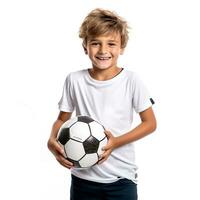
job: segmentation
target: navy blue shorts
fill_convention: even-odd
[[[120,179],[117,181],[113,183],[99,183],[81,179],[72,175],[71,187],[70,192],[70,200],[137,200],[137,185],[133,182],[131,180],[125,179]]]

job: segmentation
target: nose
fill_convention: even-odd
[[[103,44],[100,46],[99,53],[103,54],[107,53],[107,46]]]

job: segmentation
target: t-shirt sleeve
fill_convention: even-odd
[[[134,81],[133,86],[134,84],[133,93],[133,104],[134,110],[138,113],[139,113],[149,108],[150,107],[154,104],[154,100],[151,97],[148,90],[142,81],[137,74],[136,76],[135,74]]]
[[[63,89],[62,96],[58,104],[59,110],[65,112],[73,112],[74,108],[73,100],[72,91],[72,83],[70,78],[70,74],[69,74],[66,79],[64,83]]]

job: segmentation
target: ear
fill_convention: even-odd
[[[88,54],[88,52],[86,47],[83,43],[82,46],[86,55]]]
[[[125,49],[123,48],[121,48],[120,53],[120,55],[123,55]]]

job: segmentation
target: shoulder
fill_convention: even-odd
[[[138,73],[134,71],[126,70],[124,68],[124,74],[125,76],[124,77],[130,81],[132,82],[136,82],[141,79],[140,78],[140,77]]]
[[[82,70],[74,71],[69,73],[66,77],[66,81],[70,82],[73,83],[71,82],[76,82],[76,81],[81,79],[81,78],[85,76],[86,72],[86,69],[84,69]]]
[[[124,73],[125,71],[125,76],[129,85],[130,85],[133,91],[138,90],[136,89],[141,89],[146,87],[146,85],[142,79],[139,73],[138,72],[125,70]]]

